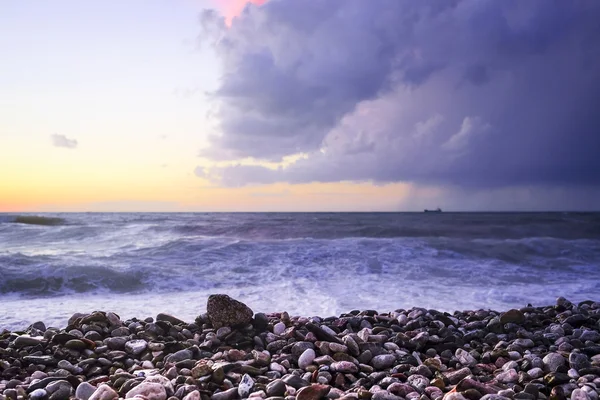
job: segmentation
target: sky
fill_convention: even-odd
[[[445,1],[373,0],[131,0],[127,1],[27,0],[0,4],[0,211],[19,212],[72,211],[417,211],[427,208],[462,211],[561,210],[600,210],[600,45],[600,2],[593,0],[449,0]]]

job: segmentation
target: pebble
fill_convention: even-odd
[[[254,381],[248,374],[244,374],[239,384],[238,389],[238,393],[241,398],[247,398],[249,395],[251,391],[254,386]]]
[[[285,323],[281,322],[277,322],[273,327],[273,333],[278,336],[280,336],[285,332],[286,328],[286,327]]]
[[[289,374],[282,378],[282,381],[288,386],[290,386],[295,389],[299,389],[303,387],[308,386],[310,383],[298,376]]]
[[[276,379],[268,384],[266,387],[266,395],[270,397],[282,397],[285,395],[287,388],[285,383],[281,380],[280,379]]]
[[[371,400],[402,400],[402,398],[395,395],[391,393],[386,390],[379,390],[372,394]]]
[[[566,363],[565,358],[561,355],[557,353],[548,353],[543,359],[544,367],[545,371],[550,372],[555,372]]]
[[[544,371],[540,368],[533,368],[526,372],[532,379],[537,379],[542,377],[543,375],[544,377]]]
[[[467,351],[459,348],[458,350],[457,348],[455,355],[459,362],[463,365],[468,367],[472,367],[476,365],[477,364],[477,360]]]
[[[517,382],[518,378],[519,378],[517,373],[515,369],[510,369],[497,375],[496,376],[497,382],[506,383],[504,384]]]
[[[504,325],[510,323],[521,324],[525,321],[525,317],[523,313],[519,310],[515,309],[512,309],[507,311],[500,316],[500,323]]]
[[[121,320],[115,313],[74,314],[67,329],[46,328],[42,323],[29,327],[26,333],[0,333],[0,400],[67,400],[74,397],[83,400],[117,400],[119,396],[144,400],[233,400],[239,398],[286,400],[336,399],[363,400],[599,400],[600,372],[600,303],[587,302],[577,305],[562,299],[559,305],[514,309],[501,313],[485,310],[445,313],[419,308],[380,314],[373,310],[355,311],[336,317],[321,318],[291,317],[286,313],[256,314],[253,319],[247,306],[226,296],[223,310],[215,310],[198,316],[194,322],[188,323],[166,314],[160,314],[155,318]]]
[[[78,385],[75,394],[76,398],[82,400],[89,400],[89,398],[93,395],[97,388],[93,386],[87,382],[82,382],[82,383]]]
[[[586,355],[581,353],[571,352],[569,356],[569,364],[571,368],[577,371],[578,371],[585,368],[590,368],[591,364]]]
[[[125,397],[128,398],[136,397],[137,396],[142,397],[147,400],[167,400],[167,395],[165,387],[159,383],[151,382],[143,382],[128,391]]]
[[[72,390],[72,386],[69,382],[62,380],[58,380],[60,381],[55,381],[50,383],[45,389],[48,394],[50,400],[68,400],[70,396]]]
[[[384,354],[373,357],[371,360],[371,365],[377,370],[381,370],[386,369],[392,366],[393,366],[396,361],[396,357],[394,355],[388,354]]]
[[[298,367],[302,369],[306,369],[308,366],[312,364],[316,357],[316,354],[314,350],[310,348],[308,348],[301,354],[298,360]]]
[[[355,364],[351,362],[345,361],[338,361],[340,362],[335,362],[331,364],[330,368],[335,371],[337,372],[346,373],[354,373],[358,372],[358,366]]]
[[[314,385],[307,386],[300,389],[296,394],[296,400],[319,400],[327,395],[330,390],[331,389],[329,385],[313,384]]]
[[[574,389],[571,394],[571,400],[590,400],[590,398],[587,392],[581,389],[577,388],[578,389]]]
[[[197,390],[193,390],[193,391],[184,396],[182,400],[201,400],[201,396],[199,391]]]
[[[43,341],[43,337],[33,337],[26,335],[21,335],[23,336],[18,336],[14,341],[13,343],[14,347],[19,348],[29,346],[35,346],[42,343]]]
[[[147,347],[147,342],[144,340],[133,340],[126,342],[124,347],[127,352],[133,355],[138,355],[144,351]]]
[[[235,399],[238,394],[238,392],[237,388],[230,388],[230,389],[217,393],[213,394],[211,397],[212,400],[231,400]]]

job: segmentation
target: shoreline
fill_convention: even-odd
[[[600,302],[586,301],[574,304],[560,297],[554,305],[497,311],[478,310],[449,313],[419,308],[380,314],[373,310],[354,311],[335,317],[292,317],[287,313],[256,314],[244,304],[225,295],[209,296],[206,310],[191,323],[167,314],[158,314],[156,318],[121,320],[116,313],[73,314],[66,327],[48,329],[42,321],[32,324],[25,332],[0,330],[0,400],[49,399],[113,400],[119,398],[133,398],[151,400],[189,400],[258,398],[311,400],[319,398],[365,400],[564,400],[598,400],[600,391]]]

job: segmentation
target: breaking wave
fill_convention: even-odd
[[[198,300],[213,292],[223,292],[249,299],[262,311],[287,311],[303,314],[338,314],[355,308],[390,309],[418,306],[448,310],[486,307],[507,308],[531,303],[548,304],[559,294],[573,300],[597,299],[600,288],[600,214],[441,214],[437,215],[380,213],[346,214],[78,214],[19,215],[3,214],[0,218],[0,302],[16,301],[15,306],[40,299],[39,304],[48,304],[49,310],[39,309],[40,319],[47,313],[64,312],[66,302],[73,311],[95,299],[94,307],[102,307],[107,298],[124,310],[139,310],[146,304],[170,305],[173,313],[192,313]],[[11,324],[26,314],[15,311],[7,317],[0,316],[0,329],[6,317]],[[33,308],[27,315],[37,318]]]

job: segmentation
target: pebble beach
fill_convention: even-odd
[[[23,331],[0,331],[0,400],[34,399],[39,400],[113,400],[123,398],[154,400],[229,400],[249,398],[279,400],[345,399],[378,400],[563,400],[598,400],[600,384],[600,303],[592,301],[573,303],[561,297],[554,304],[543,307],[528,306],[503,311],[477,310],[451,313],[422,308],[400,309],[382,314],[374,310],[354,310],[336,317],[304,317],[286,313],[257,313],[243,303],[226,295],[211,295],[194,321],[184,321],[166,313],[143,319],[122,320],[117,313],[100,311],[73,315],[65,327],[49,327],[39,320]]]

